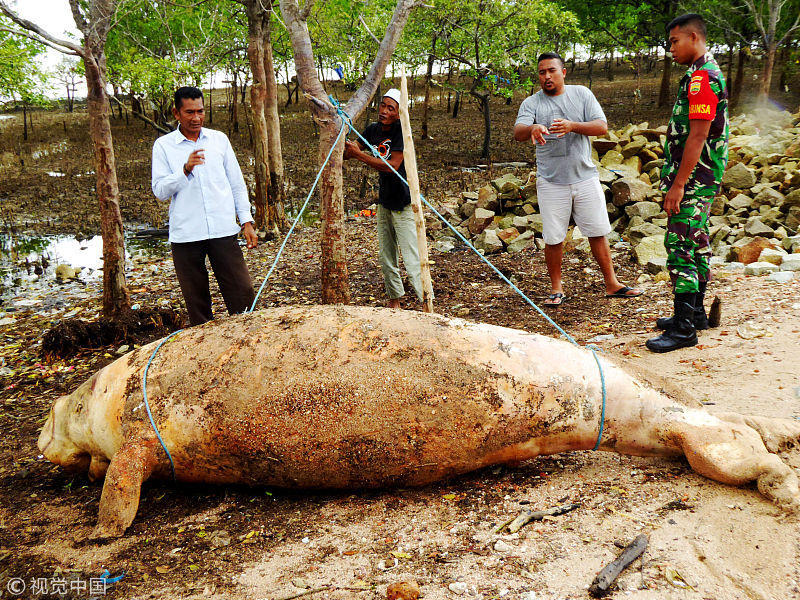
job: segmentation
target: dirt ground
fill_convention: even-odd
[[[95,523],[101,487],[83,475],[71,477],[40,457],[35,441],[51,402],[117,356],[116,345],[78,352],[66,359],[46,360],[39,355],[41,331],[67,316],[93,317],[100,310],[97,283],[56,285],[43,297],[27,303],[24,292],[6,298],[0,331],[3,365],[10,370],[0,381],[0,574],[0,598],[91,597],[77,585],[65,594],[38,595],[30,591],[31,577],[85,582],[105,571],[125,577],[107,588],[105,596],[126,599],[163,598],[276,599],[280,598],[379,599],[391,582],[415,578],[427,599],[457,598],[450,585],[468,598],[552,599],[585,598],[594,575],[620,551],[616,546],[646,532],[651,540],[646,554],[621,576],[613,598],[800,599],[800,524],[785,518],[751,486],[739,489],[703,479],[683,461],[580,452],[540,458],[518,466],[490,468],[421,489],[300,494],[277,489],[145,484],[137,517],[125,538],[102,545],[82,542]],[[719,271],[709,290],[723,300],[722,327],[703,333],[698,347],[654,356],[643,345],[672,298],[666,285],[648,280],[624,248],[614,256],[621,280],[646,288],[646,295],[632,300],[605,300],[599,273],[589,256],[571,251],[564,260],[568,303],[548,314],[581,343],[603,335],[597,345],[610,357],[662,389],[708,405],[709,409],[800,420],[800,279],[784,284]],[[93,231],[87,157],[63,151],[34,159],[23,151],[29,163],[0,172],[3,220],[10,227],[40,231]],[[443,314],[555,335],[556,331],[465,250],[432,255],[436,309]],[[433,142],[420,144],[421,176],[432,197],[476,188],[496,174],[462,172],[459,168],[476,165],[480,132],[476,109],[469,106],[458,122],[459,145],[441,142],[453,122],[440,111],[434,115]],[[262,306],[319,302],[319,229],[304,226],[290,242],[260,301]],[[159,224],[164,209],[148,196],[150,132],[122,121],[115,124],[126,220]],[[353,217],[348,221],[352,303],[374,305],[384,302],[373,218]],[[128,277],[134,301],[144,306],[180,305],[180,296],[169,259],[158,255],[132,263]],[[311,125],[299,109],[285,113],[287,164],[295,201],[303,194],[313,170],[302,155],[316,155]],[[497,258],[496,265],[537,302],[548,289],[542,253],[532,251]],[[504,139],[517,110],[499,103],[493,107],[498,124],[493,154],[494,161],[532,159],[532,152]],[[36,131],[44,145],[63,139],[62,119],[76,147],[88,152],[80,115],[36,116],[47,124]],[[518,534],[494,534],[493,529],[526,508],[542,509],[579,501],[575,511],[525,526]],[[255,280],[260,284],[279,246],[268,241],[246,255]],[[29,589],[14,597],[5,586],[13,578],[23,578]],[[633,119],[657,121],[661,113],[648,103]],[[361,178],[356,171],[345,181],[352,198]],[[800,449],[781,456],[800,471]],[[621,108],[609,118],[618,126],[632,118]],[[66,177],[48,178],[46,171],[67,172]],[[608,97],[627,91],[623,81]],[[246,130],[234,143],[245,146]]]

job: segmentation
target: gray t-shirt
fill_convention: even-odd
[[[589,137],[581,134],[571,132],[559,138],[552,134],[545,136],[546,141],[544,145],[536,144],[537,175],[549,182],[557,184],[572,184],[587,180],[597,176],[598,172],[591,158],[591,147]],[[523,101],[518,112],[516,124],[524,125],[541,124],[550,127],[554,119],[562,118],[577,122],[586,122],[598,119],[606,120],[603,110],[593,94],[588,88],[578,85],[566,85],[562,94],[550,97],[541,90]]]

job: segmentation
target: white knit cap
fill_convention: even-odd
[[[395,88],[390,88],[382,97],[387,97],[395,101],[399,107],[401,100],[401,91]]]

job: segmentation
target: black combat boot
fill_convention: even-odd
[[[704,299],[707,286],[707,282],[699,282],[699,292],[693,294],[694,297],[692,303],[694,307],[694,326],[697,331],[707,330],[710,327],[704,304]],[[673,325],[673,317],[662,317],[657,320],[656,325],[657,329],[665,330],[670,329]]]
[[[697,339],[694,323],[695,308],[693,304],[694,293],[675,293],[674,306],[673,326],[665,331],[661,336],[647,340],[646,347],[653,352],[661,353],[696,345]]]

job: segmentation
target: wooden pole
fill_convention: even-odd
[[[423,311],[428,312],[433,312],[433,293],[425,225],[420,197],[420,190],[415,151],[408,109],[409,104],[405,68],[401,68],[401,98],[399,110],[404,140],[404,162],[406,173],[406,178],[409,184],[411,203],[416,225],[418,246],[421,268],[421,276],[423,291]]]

